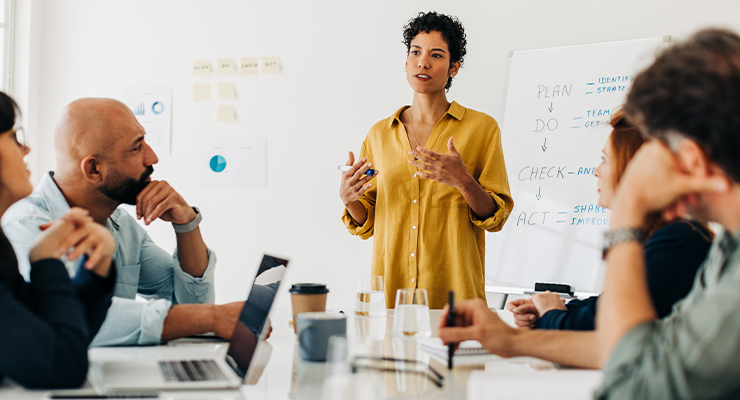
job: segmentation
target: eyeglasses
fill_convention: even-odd
[[[18,127],[5,132],[0,133],[0,135],[7,133],[9,133],[16,143],[22,150],[26,150],[27,146],[27,137],[25,132],[22,127]]]
[[[443,387],[444,377],[430,365],[417,360],[400,359],[388,357],[355,356],[351,363],[352,372],[356,373],[360,370],[370,370],[382,372],[402,372],[412,374],[424,375],[438,387]],[[384,365],[387,362],[391,362],[395,365],[402,364],[410,365],[411,369],[391,367]],[[421,369],[414,369],[413,366],[419,367],[428,369],[426,371]],[[382,365],[370,365],[374,363],[378,363]]]

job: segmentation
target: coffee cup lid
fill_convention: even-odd
[[[298,283],[292,285],[289,291],[292,294],[325,294],[329,292],[325,284],[311,283]]]

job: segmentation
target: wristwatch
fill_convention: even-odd
[[[640,243],[644,243],[647,236],[646,232],[640,228],[632,227],[634,228],[624,228],[615,230],[611,230],[604,233],[604,241],[602,251],[602,259],[605,259],[610,248],[618,244],[633,241]]]
[[[176,233],[188,233],[196,229],[199,225],[202,219],[202,216],[200,212],[199,208],[193,206],[192,209],[196,212],[196,216],[193,220],[186,224],[178,224],[172,223],[174,229]]]

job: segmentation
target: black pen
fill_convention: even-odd
[[[454,298],[454,291],[450,290],[448,293],[448,302],[449,306],[447,319],[446,324],[447,327],[451,327],[455,326],[455,321]],[[448,369],[452,370],[453,366],[454,344],[450,342],[448,345]]]

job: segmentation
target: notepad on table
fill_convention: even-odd
[[[492,354],[482,347],[478,341],[469,340],[460,343],[453,357],[454,365],[469,365],[484,364],[490,361],[496,361],[502,358]],[[417,342],[418,348],[428,353],[446,364],[448,355],[448,347],[442,343],[441,338],[431,338],[419,339]]]

